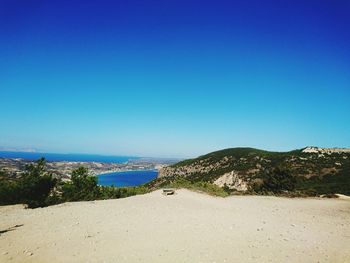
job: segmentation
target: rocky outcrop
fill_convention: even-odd
[[[315,147],[309,146],[311,147],[307,147],[301,151],[304,153],[313,153],[324,154],[341,153],[350,153],[350,148],[325,148]]]
[[[226,173],[213,182],[215,183],[214,184],[220,187],[224,187],[225,186],[229,188],[230,189],[240,191],[247,191],[248,189],[248,185],[247,181],[243,178],[239,176],[239,174],[235,171],[231,171],[233,172]]]
[[[199,173],[209,173],[220,168],[222,169],[223,168],[227,167],[232,159],[227,157],[225,157],[218,161],[213,163],[206,159],[202,160],[199,161],[192,164],[181,166],[173,166],[165,167],[159,171],[159,173],[158,178],[176,176],[186,177],[192,174]]]

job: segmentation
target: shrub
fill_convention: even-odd
[[[40,158],[35,164],[30,164],[26,166],[26,170],[22,177],[18,182],[20,192],[22,196],[22,201],[32,208],[46,206],[46,202],[48,197],[58,181],[52,177],[52,174],[47,172],[45,168],[46,162],[44,158]]]
[[[46,171],[45,166],[46,163],[44,157],[35,162],[37,163],[27,165],[24,173],[20,177],[16,179],[12,179],[8,177],[1,180],[0,187],[0,204],[13,204],[22,203],[27,204],[31,208],[46,206],[47,200],[51,192],[55,186],[57,182],[57,180],[53,178],[51,174]]]
[[[5,177],[0,180],[0,204],[2,205],[6,205],[19,203],[19,195],[20,193],[17,182],[14,181],[9,178],[7,178],[4,176]]]
[[[255,187],[257,191],[263,191],[267,192],[280,193],[284,191],[294,191],[296,185],[296,181],[295,177],[292,176],[289,171],[278,168],[274,168],[274,169],[268,171],[264,174],[262,178],[263,182],[262,184],[260,183],[255,184],[254,188]]]
[[[80,167],[73,171],[71,177],[71,182],[64,183],[62,186],[62,197],[64,201],[85,201],[94,200],[99,198],[99,188],[97,184],[97,176],[90,176],[88,169]]]
[[[121,187],[121,188],[110,186],[99,186],[97,183],[98,181],[96,176],[90,175],[88,169],[81,167],[72,171],[71,182],[66,182],[61,185],[62,195],[62,201],[86,201],[106,199],[115,199],[122,198],[139,194],[143,194],[149,192],[147,188],[142,186],[132,187]]]
[[[224,197],[228,196],[228,192],[227,192],[222,188],[216,185],[209,182],[201,181],[196,182],[192,182],[184,178],[175,178],[175,179],[171,181],[166,184],[162,185],[162,187],[181,188],[186,188],[192,190],[208,193],[208,194],[216,196]]]
[[[100,199],[108,199],[119,198],[123,198],[136,195],[148,193],[149,189],[143,186],[129,187],[119,187],[105,186],[101,186],[100,189]]]

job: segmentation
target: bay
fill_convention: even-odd
[[[115,172],[98,175],[98,184],[104,186],[114,186],[121,187],[134,186],[138,186],[149,182],[156,178],[158,174],[158,170],[135,170],[133,171]]]

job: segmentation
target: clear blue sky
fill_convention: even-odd
[[[0,146],[4,148],[33,148],[48,152],[83,153],[176,157],[189,157],[228,147],[248,146],[272,150],[289,150],[310,145],[326,147],[350,147],[350,1],[294,0],[182,1],[104,1],[0,0]]]

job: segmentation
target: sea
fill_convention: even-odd
[[[136,170],[132,171],[116,172],[98,175],[98,184],[104,186],[114,186],[118,187],[137,186],[147,183],[156,178],[158,174],[158,170]]]
[[[21,158],[27,160],[37,160],[43,157],[48,161],[63,161],[92,162],[115,163],[123,163],[127,162],[131,160],[135,160],[140,159],[140,157],[124,156],[110,156],[87,154],[65,154],[49,153],[27,152],[22,152],[0,151],[0,158]],[[97,175],[99,185],[108,186],[126,187],[127,186],[136,186],[144,184],[156,178],[158,174],[158,170],[132,170],[134,171],[116,172]]]
[[[103,155],[85,154],[72,154],[50,153],[28,152],[22,152],[0,151],[0,158],[21,158],[27,160],[37,160],[43,156],[47,161],[66,161],[89,162],[93,162],[116,163],[124,163],[131,160],[136,160],[140,157],[124,156],[107,156]]]

